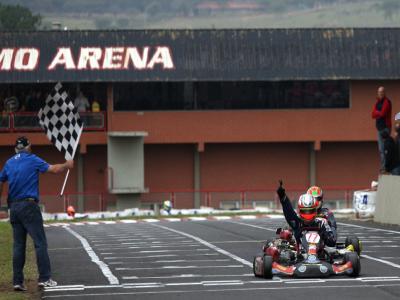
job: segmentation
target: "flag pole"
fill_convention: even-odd
[[[72,159],[73,161],[76,151],[76,150],[80,140],[81,134],[83,130],[83,122],[82,125],[78,134],[77,143],[76,141],[73,151],[71,160]],[[69,176],[70,171],[69,168],[65,177],[63,185],[60,194],[60,198],[63,195],[66,184]]]

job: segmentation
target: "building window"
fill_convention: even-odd
[[[315,109],[334,108],[349,108],[350,104],[349,97],[349,81],[285,81],[277,82],[245,81],[233,82],[148,82],[114,83],[114,111],[157,111],[180,110],[225,110],[248,109],[304,109],[311,108]]]
[[[14,112],[12,113],[25,112],[36,113],[44,106],[47,96],[54,91],[53,90],[56,83],[41,83],[37,84],[0,84],[0,110],[4,112]],[[74,103],[80,92],[82,92],[82,96],[88,99],[89,106],[84,108],[86,112],[91,112],[93,107],[93,103],[96,102],[94,106],[97,111],[106,111],[107,97],[107,83],[63,83],[63,85],[66,89],[71,100],[72,100]]]

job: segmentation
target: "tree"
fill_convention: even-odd
[[[27,8],[17,5],[0,5],[0,30],[36,30],[40,25],[43,18],[39,15],[33,15],[31,11]]]

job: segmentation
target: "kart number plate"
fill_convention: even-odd
[[[308,243],[311,243],[316,244],[320,241],[320,237],[318,233],[316,232],[310,232],[306,234],[306,239]]]

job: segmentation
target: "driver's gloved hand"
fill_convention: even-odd
[[[315,221],[318,225],[319,227],[322,231],[323,232],[327,231],[331,231],[331,229],[328,222],[325,218],[316,218]]]

